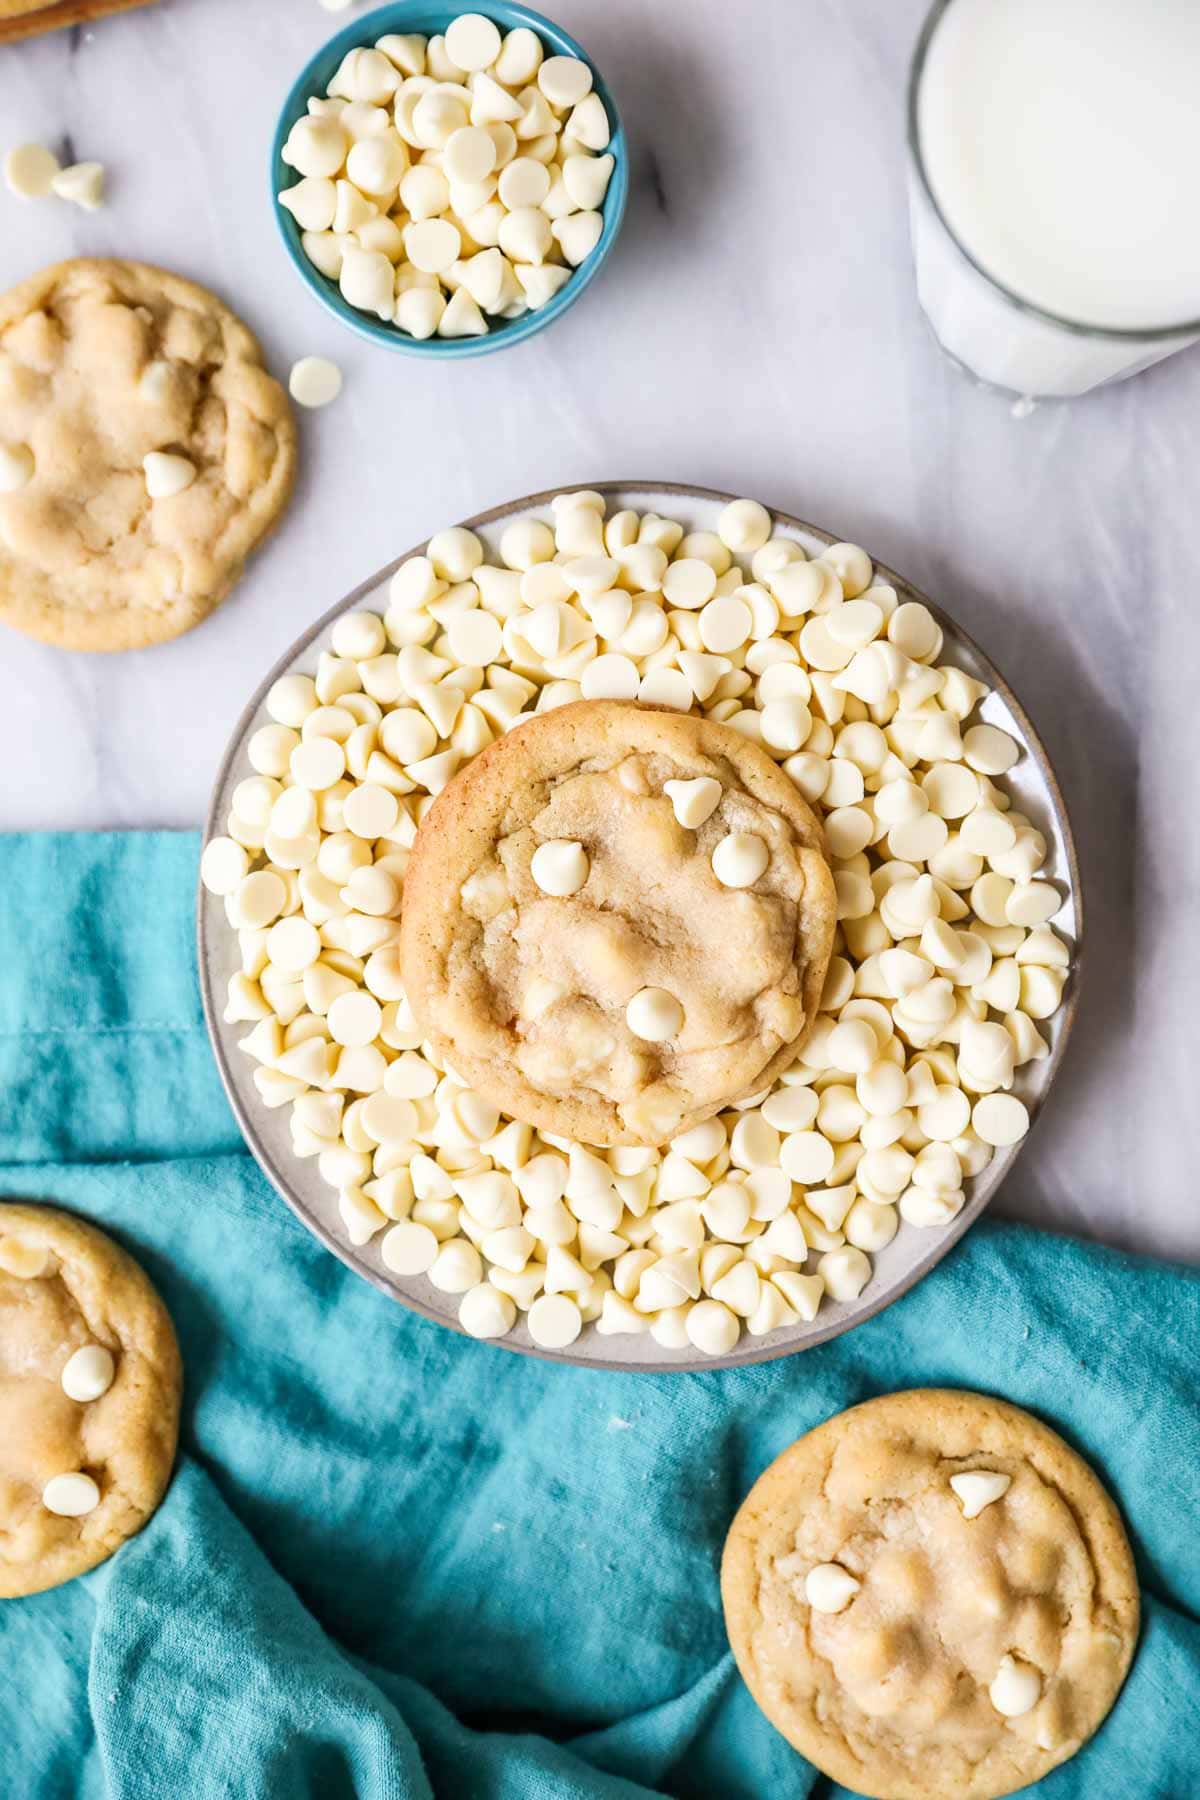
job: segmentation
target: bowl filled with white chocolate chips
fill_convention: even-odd
[[[623,134],[611,95],[578,44],[557,26],[521,5],[494,5],[485,16],[406,2],[377,10],[335,36],[303,69],[282,110],[271,158],[276,215],[289,256],[308,286],[346,325],[389,349],[446,357],[478,354],[521,341],[562,314],[593,279],[618,236],[629,184]]]
[[[252,1150],[284,1198],[327,1245],[368,1279],[427,1316],[525,1351],[633,1369],[746,1363],[823,1341],[879,1310],[926,1272],[980,1213],[1016,1154],[1065,1048],[1082,916],[1069,824],[1042,746],[996,669],[946,615],[857,547],[752,502],[689,487],[628,483],[521,500],[437,535],[357,590],[311,629],[264,680],[239,722],[216,784],[201,865],[200,953],[206,1013],[223,1078]],[[565,1130],[560,1114],[532,1119],[456,1067],[453,1016],[432,1023],[402,953],[405,875],[415,854],[426,893],[439,852],[418,836],[435,803],[512,731],[581,701],[667,709],[733,730],[773,762],[819,821],[837,902],[831,959],[794,1060],[658,1143],[642,1132]],[[638,979],[637,905],[621,890],[626,939],[599,938],[585,902],[601,910],[615,871],[605,844],[708,857],[712,881],[746,900],[746,943],[730,930],[729,962],[743,967],[753,922],[779,884],[777,821],[703,810],[748,803],[650,744],[625,799],[609,786],[606,806],[645,805],[645,819],[591,835],[576,781],[542,821],[527,805],[499,851],[529,921],[544,919],[562,968]],[[582,997],[612,1035],[611,1066],[667,1055],[693,998],[644,1038],[632,998],[593,989]],[[533,1074],[556,1097],[603,1095],[608,1073],[576,1062],[580,994],[562,997],[564,1068],[542,1053]],[[442,804],[440,818],[460,845],[468,814]],[[484,922],[503,961],[504,911]],[[662,866],[646,868],[647,910],[662,881]],[[491,886],[484,869],[447,906]],[[669,989],[670,967],[656,964],[646,982]]]

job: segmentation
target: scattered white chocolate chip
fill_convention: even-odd
[[[1007,1655],[1002,1658],[988,1691],[993,1707],[1005,1718],[1021,1718],[1035,1707],[1042,1694],[1042,1676],[1034,1666],[1013,1655]]]
[[[343,378],[339,367],[328,359],[316,356],[306,356],[293,364],[289,377],[289,392],[297,403],[307,408],[320,408],[334,401],[342,391]]]
[[[974,1519],[988,1506],[1002,1497],[1011,1485],[1011,1476],[999,1472],[979,1471],[967,1471],[950,1477],[950,1485],[961,1502],[964,1519]]]
[[[54,179],[60,172],[61,166],[57,157],[43,146],[35,143],[28,143],[13,147],[6,153],[3,163],[3,174],[6,185],[13,194],[22,199],[42,198],[50,193]]]
[[[806,1573],[804,1586],[806,1599],[813,1610],[826,1614],[837,1614],[843,1611],[861,1588],[861,1583],[838,1563],[817,1564]]]
[[[42,1503],[48,1511],[63,1517],[81,1517],[91,1513],[100,1502],[99,1488],[93,1478],[82,1472],[71,1472],[54,1476],[47,1481],[42,1490]]]
[[[111,1387],[115,1373],[115,1362],[111,1352],[103,1345],[89,1344],[78,1348],[68,1359],[61,1372],[61,1385],[68,1397],[80,1403],[88,1403],[101,1397]]]
[[[60,169],[52,178],[50,185],[53,194],[88,211],[97,211],[103,205],[105,174],[104,166],[96,161],[86,161]]]

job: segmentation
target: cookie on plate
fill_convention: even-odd
[[[840,1413],[796,1442],[761,1476],[732,1523],[723,1556],[722,1591],[731,1646],[753,1697],[779,1731],[818,1768],[858,1792],[887,1800],[991,1800],[1035,1782],[1075,1753],[1106,1717],[1126,1676],[1138,1632],[1139,1600],[1131,1552],[1116,1507],[1088,1465],[1040,1420],[1001,1400],[964,1391],[929,1389],[887,1395]]]
[[[82,259],[49,267],[0,296],[0,620],[46,642],[74,650],[111,651],[147,646],[174,637],[202,621],[230,591],[249,553],[276,524],[290,496],[295,470],[295,432],[287,396],[264,367],[260,348],[249,330],[214,295],[170,272],[128,261]]]
[[[171,1472],[178,1435],[181,1366],[175,1335],[166,1309],[140,1267],[105,1234],[71,1214],[43,1205],[0,1203],[0,1599],[30,1594],[59,1585],[101,1562],[145,1524],[163,1497]]]
[[[486,749],[441,792],[419,829],[405,880],[400,958],[406,993],[422,1029],[455,1071],[503,1109],[541,1129],[596,1145],[659,1144],[767,1086],[796,1054],[816,1015],[833,940],[837,901],[817,817],[766,752],[730,727],[690,715],[618,701],[567,704],[517,727]]]

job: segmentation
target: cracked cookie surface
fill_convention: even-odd
[[[107,1236],[77,1217],[47,1206],[0,1202],[0,1598],[11,1598],[57,1586],[104,1560],[145,1524],[161,1500],[170,1477],[177,1440],[181,1383],[180,1355],[167,1311],[140,1267]],[[81,1403],[64,1392],[63,1371],[73,1355],[88,1346],[99,1346],[111,1356],[111,1383],[98,1397]],[[43,1490],[53,1478],[80,1473],[96,1484],[99,1500],[83,1516],[63,1516],[44,1505]]]
[[[107,651],[147,646],[173,637],[201,622],[229,592],[251,551],[276,523],[289,499],[295,471],[295,431],[287,396],[265,369],[259,346],[247,327],[212,294],[170,272],[125,260],[82,259],[49,267],[0,296],[0,447],[15,459],[22,478],[0,493],[0,620],[46,642],[73,649]],[[151,499],[142,460],[154,451],[187,458],[196,476],[182,492]]]
[[[958,1390],[917,1390],[877,1398],[836,1416],[797,1441],[758,1480],[732,1524],[724,1551],[722,1591],[731,1646],[752,1695],[777,1729],[821,1770],[860,1793],[892,1800],[989,1800],[1033,1783],[1074,1754],[1105,1718],[1125,1678],[1136,1641],[1139,1605],[1132,1556],[1116,1507],[1088,1465],[1042,1422],[1001,1400]],[[995,1477],[956,1489],[950,1483],[969,1474]],[[1014,1669],[1025,1690],[1012,1697]]]
[[[440,795],[420,828],[405,881],[401,952],[406,992],[422,1028],[456,1072],[509,1113],[545,1130],[596,1145],[662,1142],[769,1084],[796,1054],[816,1014],[833,939],[837,903],[817,818],[792,783],[764,751],[727,726],[697,717],[634,704],[598,701],[566,705],[516,728],[479,755]],[[714,851],[728,839],[757,840],[763,865],[756,877],[728,886],[713,867]],[[721,788],[712,810],[694,827],[679,822],[672,784],[699,781]],[[546,845],[568,846],[577,872],[548,892],[539,883],[537,853]]]

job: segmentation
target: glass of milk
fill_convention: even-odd
[[[909,192],[919,300],[943,348],[978,378],[1024,396],[1070,396],[1132,375],[1200,338],[1200,0],[935,0],[916,48],[909,90]]]

